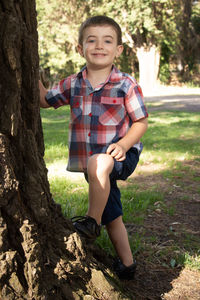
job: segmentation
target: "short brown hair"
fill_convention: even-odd
[[[122,44],[122,34],[120,26],[111,18],[106,16],[99,15],[95,16],[94,16],[87,19],[82,23],[79,29],[79,33],[78,42],[81,46],[83,42],[83,34],[85,29],[91,26],[98,26],[109,25],[113,27],[116,32],[117,36],[117,44],[120,45]]]

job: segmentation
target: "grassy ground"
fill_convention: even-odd
[[[199,209],[200,189],[199,185],[200,179],[200,133],[198,129],[200,121],[200,113],[177,111],[155,111],[150,113],[149,128],[142,140],[144,145],[144,149],[136,173],[125,182],[118,182],[121,190],[124,213],[124,218],[130,237],[130,241],[133,252],[149,266],[147,273],[149,272],[150,280],[154,280],[149,268],[154,266],[164,268],[164,273],[171,271],[175,272],[186,266],[189,270],[200,271],[199,231],[199,215],[196,210]],[[57,110],[50,109],[41,111],[46,151],[45,160],[48,168],[52,170],[61,169],[67,164],[67,143],[69,112],[69,108],[65,107]],[[49,173],[50,186],[54,199],[62,205],[63,211],[68,218],[78,215],[84,215],[87,208],[87,194],[88,186],[82,177],[65,176],[58,171],[55,176]],[[113,249],[105,231],[104,230],[97,242],[109,253],[113,255]],[[137,296],[137,299],[159,299],[157,298],[144,298]],[[142,266],[138,276],[143,273]],[[134,285],[134,294],[137,287]],[[161,298],[164,299],[177,299],[173,298]]]

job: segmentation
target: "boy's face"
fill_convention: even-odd
[[[113,63],[114,59],[122,53],[123,49],[123,45],[117,45],[117,34],[115,30],[112,26],[108,25],[101,26],[91,26],[86,28],[83,33],[83,45],[78,45],[78,50],[81,55],[85,58],[87,62],[87,66],[93,68],[99,68],[110,67]]]

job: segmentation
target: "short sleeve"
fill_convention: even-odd
[[[147,109],[144,103],[144,99],[143,94],[141,88],[138,84],[132,84],[129,89],[126,95],[125,99],[125,103],[126,109],[128,114],[132,120],[132,121],[136,121],[140,119],[148,117],[148,114]]]
[[[70,77],[67,77],[67,78],[60,81],[55,87],[48,91],[47,95],[46,96],[46,100],[49,105],[54,107],[55,109],[59,107],[64,105],[68,105],[70,100],[71,86],[71,81]]]

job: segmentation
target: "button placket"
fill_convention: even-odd
[[[92,100],[94,93],[92,93],[94,92],[90,93],[91,99],[91,107],[92,105]],[[90,118],[91,119],[93,115],[91,111],[87,113],[89,114],[88,115]],[[91,131],[88,131],[88,135],[87,133],[88,137],[89,140],[91,136]],[[90,150],[88,153],[88,154],[90,157],[93,153],[94,152]]]

